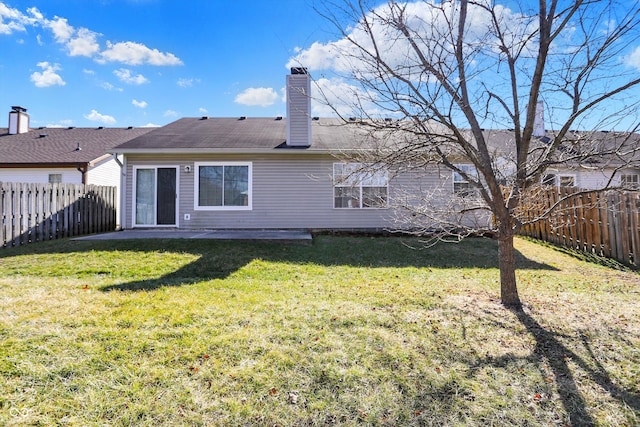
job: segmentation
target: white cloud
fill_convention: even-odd
[[[187,79],[188,78],[179,78],[176,84],[180,87],[186,88],[188,87],[192,87],[195,83],[199,83],[200,81],[199,79],[195,79],[191,78]]]
[[[640,46],[635,49],[634,49],[632,53],[627,56],[624,61],[626,65],[633,67],[639,70],[640,70]]]
[[[145,128],[152,128],[159,127],[161,126],[153,123],[148,123],[140,127]]]
[[[87,68],[83,69],[83,73],[87,75],[95,75],[95,71],[90,69],[85,69]]]
[[[69,41],[76,30],[70,25],[68,23],[67,19],[55,16],[53,20],[45,20],[44,25],[52,31],[56,42],[61,43],[65,43]]]
[[[174,55],[170,53],[163,53],[156,49],[152,49],[142,44],[130,41],[126,42],[115,43],[107,42],[107,49],[100,54],[100,62],[118,62],[130,65],[138,65],[145,64],[161,66],[176,65],[182,65],[182,61]]]
[[[143,44],[130,41],[118,43],[106,42],[106,49],[102,50],[98,38],[102,35],[85,28],[76,28],[69,23],[67,18],[56,16],[52,19],[48,19],[35,7],[28,8],[26,14],[17,9],[8,7],[4,2],[0,2],[0,34],[11,34],[15,32],[25,32],[28,27],[40,27],[51,31],[55,42],[65,46],[69,56],[80,56],[91,57],[98,62],[102,63],[109,62],[118,62],[129,65],[139,65],[144,64],[161,66],[176,65],[182,65],[182,61],[174,54],[162,52],[157,49],[151,49]],[[38,33],[35,38],[39,44],[44,44],[42,37]]]
[[[108,91],[124,92],[123,91],[123,89],[115,86],[112,84],[108,82],[103,82],[99,84],[100,87]]]
[[[273,105],[278,98],[276,91],[272,88],[248,88],[236,96],[234,102],[242,105],[267,107],[268,106]]]
[[[374,115],[379,111],[372,99],[374,96],[365,92],[360,88],[349,83],[339,78],[322,78],[314,81],[311,88],[312,92],[312,114],[315,116],[321,116],[326,117],[338,114],[344,117],[361,114],[362,110]]]
[[[166,110],[163,115],[165,117],[176,117],[180,114],[178,112],[171,110]]]
[[[113,74],[117,76],[119,80],[127,84],[137,85],[141,85],[149,82],[149,80],[140,74],[134,76],[129,69],[122,68],[113,71]]]
[[[31,74],[30,79],[35,85],[37,87],[64,86],[66,83],[58,73],[56,72],[62,70],[58,64],[51,64],[48,62],[41,62],[36,65],[41,67],[43,71],[41,72],[35,72]]]
[[[145,101],[139,101],[135,99],[133,99],[132,102],[133,105],[139,108],[146,108],[148,105],[149,104]]]
[[[106,115],[101,114],[94,109],[92,109],[90,113],[85,115],[84,116],[85,119],[110,125],[116,123],[116,119],[112,116]]]
[[[458,12],[457,2],[410,1],[406,3],[386,2],[367,15],[368,29],[360,22],[356,23],[342,39],[325,43],[315,42],[307,49],[296,49],[295,54],[287,63],[287,67],[305,66],[310,70],[331,70],[341,74],[350,74],[360,77],[376,73],[376,64],[371,58],[375,57],[376,51],[382,56],[382,60],[396,70],[401,70],[408,79],[424,80],[424,67],[404,35],[386,23],[390,14],[400,13],[390,11],[390,7],[403,7],[402,14],[413,40],[429,60],[440,63],[445,69],[447,60],[453,61],[455,47],[442,35],[450,33],[457,20],[455,16]],[[463,48],[471,53],[477,51],[478,46],[484,46],[495,53],[501,52],[497,38],[492,35],[487,23],[492,21],[485,7],[471,4],[468,11],[465,46]],[[508,44],[515,50],[520,48],[524,43],[533,43],[529,35],[535,32],[536,21],[528,19],[504,6],[495,5],[496,18],[501,22],[503,36]],[[365,54],[363,50],[370,52],[370,56]],[[377,42],[374,46],[372,38]]]
[[[66,45],[70,56],[78,56],[91,57],[99,51],[100,47],[97,41],[98,34],[85,28],[82,28],[77,31],[76,37],[71,38]]]
[[[22,32],[26,31],[26,25],[32,25],[33,19],[22,13],[17,9],[11,8],[0,2],[0,34],[10,35],[15,32]]]
[[[207,114],[208,112],[208,110],[206,108],[200,107],[199,110],[198,110],[200,114]]]

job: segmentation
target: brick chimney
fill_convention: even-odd
[[[10,135],[17,134],[27,133],[29,130],[29,116],[27,113],[27,109],[19,106],[11,106],[12,111],[9,114],[8,128]]]
[[[302,67],[292,67],[290,75],[287,75],[286,83],[287,105],[286,144],[290,147],[307,147],[311,145],[311,118],[310,114],[311,110],[311,79],[306,68]]]

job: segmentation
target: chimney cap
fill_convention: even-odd
[[[27,109],[23,107],[19,106],[11,106],[12,112],[22,112],[26,113],[27,111]]]
[[[291,67],[291,74],[293,75],[297,75],[308,74],[308,71],[306,67]]]

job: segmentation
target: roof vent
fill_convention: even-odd
[[[208,116],[203,116],[202,115],[201,120],[208,120]]]
[[[317,116],[315,116],[311,118],[313,119],[311,120],[315,121],[319,121],[319,117]]]
[[[100,130],[104,129],[104,126],[100,126],[96,129]]]
[[[81,151],[82,149],[79,142],[78,141],[75,151]]]
[[[349,121],[351,122],[355,122],[356,121],[356,117],[349,117]]]
[[[128,126],[127,129],[129,130],[133,129],[133,126]]]
[[[241,120],[246,120],[247,117],[245,116],[241,116],[240,115],[239,120],[243,121]]]
[[[392,122],[392,118],[386,117],[388,118],[384,118],[384,121],[387,122]]]
[[[39,133],[39,138],[44,138],[48,136],[49,135],[45,133],[41,133],[40,135]]]
[[[283,119],[283,118],[282,116],[278,116],[274,119],[277,121],[279,121]]]
[[[74,126],[70,126],[66,129],[72,130],[70,129],[75,129],[75,127]]]

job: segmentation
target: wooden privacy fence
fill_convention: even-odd
[[[88,185],[20,183],[0,183],[0,248],[12,247],[34,242],[70,237],[114,230],[116,226],[116,205],[117,191],[116,187]]]
[[[596,191],[586,192],[573,188],[559,190],[553,189],[534,191],[521,202],[519,215],[526,225],[521,229],[520,234],[602,256],[612,258],[627,264],[640,265],[640,192],[606,191]],[[549,213],[551,206],[556,208]]]

